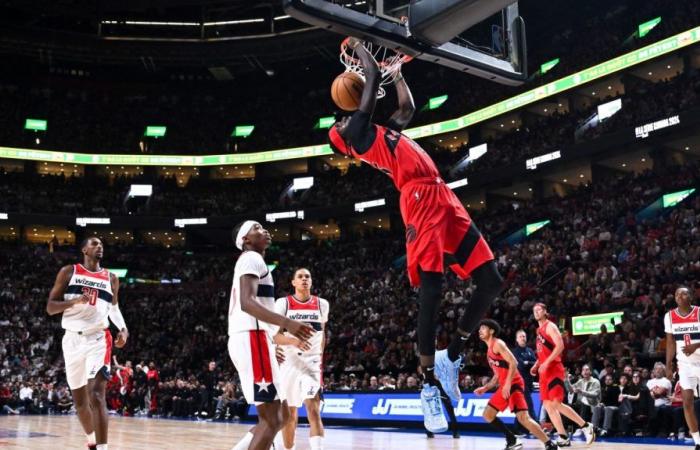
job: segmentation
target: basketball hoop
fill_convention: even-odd
[[[412,60],[412,57],[399,52],[393,51],[383,46],[374,44],[365,40],[363,44],[366,50],[373,55],[378,64],[381,76],[381,82],[377,94],[377,98],[381,98],[385,96],[386,92],[383,86],[393,83],[398,75],[400,69],[403,64]],[[364,79],[364,71],[359,58],[357,57],[354,49],[350,48],[348,44],[350,37],[346,37],[342,42],[340,48],[340,61],[346,68],[346,72],[353,72],[359,74]]]

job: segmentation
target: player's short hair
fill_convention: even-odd
[[[545,317],[549,317],[548,308],[546,304],[542,302],[538,302],[532,307],[539,307],[543,309],[545,313]]]
[[[305,270],[309,272],[309,274],[311,273],[309,269],[307,267],[303,266],[298,266],[300,267],[295,268],[293,274],[293,278],[295,278],[297,273],[302,270]]]
[[[681,285],[675,290],[677,291],[683,289],[687,291],[689,295],[691,303],[694,299],[694,291],[687,286],[683,285]]]
[[[479,326],[485,326],[489,328],[493,331],[493,336],[497,336],[499,335],[501,331],[501,327],[500,326],[495,320],[491,319],[484,319],[480,321]]]
[[[90,236],[81,240],[81,241],[79,245],[79,249],[82,253],[82,251],[89,243],[92,239],[100,239],[96,236]]]

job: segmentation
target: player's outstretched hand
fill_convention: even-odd
[[[302,341],[308,341],[314,333],[314,329],[310,325],[300,322],[294,320],[288,319],[285,324],[284,328],[290,333],[298,339]]]
[[[485,386],[483,386],[474,390],[474,394],[478,396],[480,396],[484,394],[487,390]]]
[[[122,330],[117,334],[117,338],[115,342],[115,346],[118,348],[123,348],[125,345],[129,335],[127,330],[125,329],[123,330]]]

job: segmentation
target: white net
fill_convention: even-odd
[[[393,83],[398,75],[402,64],[406,62],[410,61],[410,57],[404,54],[395,52],[383,46],[375,44],[365,41],[363,44],[367,51],[373,55],[378,64],[381,76],[381,81],[376,97],[381,98],[385,96],[386,92],[383,86]],[[359,58],[356,54],[355,50],[348,45],[348,37],[341,44],[340,60],[346,68],[346,72],[353,72],[358,74],[365,80],[364,71]]]

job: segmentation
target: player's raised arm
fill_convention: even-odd
[[[397,76],[394,82],[398,99],[398,108],[391,116],[388,123],[388,127],[400,132],[407,127],[411,120],[415,112],[415,104],[410,90],[401,72],[399,67]]]
[[[350,38],[348,44],[356,53],[359,58],[362,65],[365,77],[365,83],[358,110],[372,116],[376,105],[378,91],[381,79],[378,64],[373,56],[364,46],[361,40],[354,38]]]

